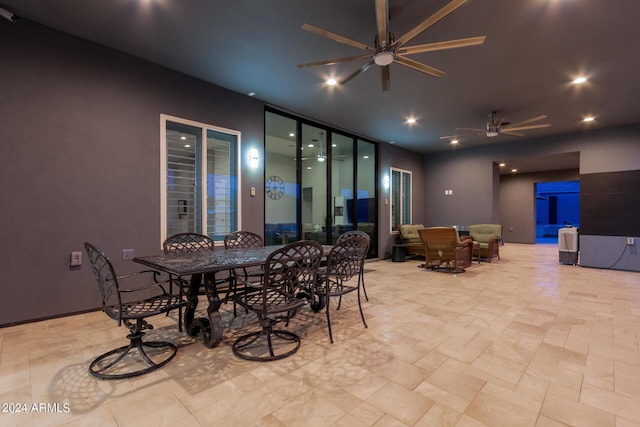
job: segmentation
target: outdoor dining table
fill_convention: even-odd
[[[228,249],[187,254],[164,254],[148,256],[135,257],[133,261],[174,276],[180,279],[185,276],[192,276],[187,295],[189,303],[185,311],[184,318],[186,330],[191,335],[196,335],[202,331],[204,345],[210,348],[216,346],[221,342],[223,333],[222,319],[219,309],[223,302],[219,296],[217,288],[215,274],[221,272],[226,272],[232,269],[264,265],[269,255],[276,250],[282,248],[282,244],[252,248],[234,249]],[[203,278],[206,296],[209,304],[206,318],[194,318],[198,302],[198,294]],[[313,310],[320,310],[325,302],[317,300],[313,306]],[[325,256],[329,253],[331,246],[323,245]]]

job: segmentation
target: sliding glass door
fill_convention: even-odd
[[[323,244],[333,244],[341,233],[356,229],[364,231],[372,237],[370,256],[377,256],[376,235],[377,226],[376,149],[375,144],[326,127],[272,111],[266,111],[265,123],[265,244],[280,244],[302,239],[318,241]]]

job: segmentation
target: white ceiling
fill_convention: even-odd
[[[395,63],[390,65],[391,91],[381,91],[380,72],[375,65],[342,87],[330,90],[322,83],[325,76],[345,77],[365,62],[360,61],[298,70],[296,64],[364,53],[355,48],[300,29],[306,22],[371,46],[376,32],[374,0],[243,0],[223,1],[201,0],[121,0],[99,1],[55,0],[2,0],[3,6],[19,16],[131,54],[244,94],[255,91],[255,96],[271,104],[360,135],[425,153],[450,149],[448,142],[440,139],[442,135],[467,134],[456,127],[483,128],[489,112],[497,109],[499,117],[513,123],[543,114],[548,116],[549,128],[526,131],[527,137],[500,136],[489,139],[474,133],[462,137],[459,149],[640,122],[638,41],[640,37],[640,0],[472,0],[412,40],[408,45],[487,35],[484,45],[413,55],[413,59],[445,71],[446,75],[438,79]],[[447,4],[450,0],[389,0],[390,29],[398,38]],[[589,77],[587,84],[572,87],[570,80],[581,73]],[[584,115],[594,115],[597,119],[587,126],[580,121]],[[419,119],[415,127],[403,123],[409,115]]]

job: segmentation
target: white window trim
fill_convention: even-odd
[[[399,230],[393,230],[393,171],[400,172],[401,174],[406,174],[410,175],[411,179],[410,187],[409,210],[409,215],[412,222],[413,215],[412,211],[413,207],[413,188],[412,190],[413,182],[412,171],[398,168],[394,167],[390,167],[390,173],[389,200],[390,200],[389,207],[389,220],[390,234],[394,235],[399,233]],[[405,192],[403,190],[403,181],[401,178],[400,183],[401,192],[400,197],[400,209],[402,209],[403,203],[402,203],[404,196]],[[402,219],[402,212],[399,212],[400,219]]]
[[[234,135],[237,137],[237,184],[238,188],[237,195],[238,229],[242,229],[242,215],[241,206],[242,184],[241,179],[242,175],[241,164],[241,132],[236,130],[219,127],[204,123],[181,118],[164,114],[160,114],[160,133],[161,137],[160,144],[160,228],[160,246],[167,239],[167,213],[166,209],[167,199],[167,156],[166,121],[175,122],[201,128],[203,145],[201,143],[202,155],[203,160],[207,158],[207,146],[206,142],[207,130],[211,130]],[[207,203],[202,203],[202,208],[201,217],[203,222],[202,229],[206,231],[207,215]],[[205,175],[202,181],[202,189],[201,197],[204,202],[207,196],[207,180]],[[206,175],[206,170],[202,172]]]

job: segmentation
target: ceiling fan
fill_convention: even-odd
[[[551,123],[535,124],[529,124],[548,118],[545,114],[515,123],[506,122],[502,119],[498,120],[496,117],[496,112],[492,111],[488,116],[490,120],[487,122],[484,129],[474,128],[455,128],[458,130],[474,131],[485,135],[485,137],[490,138],[500,135],[517,136],[526,136],[520,131],[550,127]],[[440,137],[440,139],[446,139],[457,138],[458,136],[451,135]]]
[[[364,59],[368,61],[365,64],[339,82],[340,86],[345,84],[375,64],[381,67],[382,91],[390,91],[390,76],[389,65],[394,62],[415,70],[437,77],[444,76],[445,72],[408,58],[407,55],[478,45],[484,43],[486,36],[482,36],[411,46],[405,46],[405,44],[448,15],[470,0],[454,0],[426,19],[404,35],[396,39],[393,33],[389,32],[389,15],[388,0],[375,0],[375,10],[377,29],[373,46],[368,45],[334,33],[310,24],[303,24],[302,29],[319,35],[366,51],[364,54],[338,58],[296,65],[300,68],[328,65]]]

